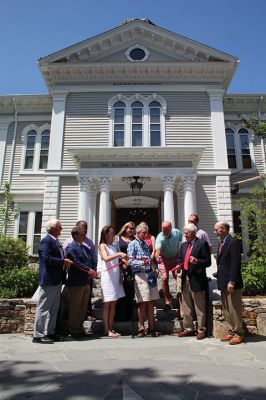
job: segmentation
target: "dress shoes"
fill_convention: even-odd
[[[223,342],[224,340],[224,342],[227,341],[229,342],[234,336],[229,334],[224,336],[219,340]]]
[[[53,340],[46,336],[42,337],[33,337],[32,342],[34,343],[49,344],[53,344],[54,342]]]
[[[205,339],[205,332],[203,331],[198,331],[196,336],[197,340],[201,340]]]
[[[235,345],[240,344],[243,342],[243,337],[235,336],[229,341],[230,346],[231,345]]]
[[[61,341],[61,339],[60,335],[56,334],[52,334],[54,335],[47,335],[48,338],[55,342],[57,342]]]
[[[186,330],[179,332],[177,336],[180,337],[184,337],[195,336],[195,332],[192,330]]]

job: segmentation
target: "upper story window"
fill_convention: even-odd
[[[231,128],[227,128],[226,131],[226,139],[227,149],[228,167],[232,169],[233,169],[237,167],[236,160],[236,154],[234,136],[234,132]]]
[[[252,165],[253,145],[252,141],[250,139],[250,134],[248,130],[242,127],[234,127],[232,124],[228,123],[229,126],[225,129],[226,137],[227,151],[228,163],[228,167],[232,169],[242,170],[245,169],[252,169]]]
[[[34,156],[35,150],[35,146],[37,134],[38,133],[34,130],[30,130],[27,135],[26,148],[25,158],[24,169],[31,169],[33,168]]]
[[[252,168],[250,152],[250,146],[249,133],[247,130],[247,129],[242,128],[237,132],[239,133],[241,149],[242,164],[244,169],[247,169]]]
[[[165,125],[166,103],[162,97],[156,94],[146,97],[139,95],[135,95],[128,98],[122,95],[117,95],[110,99],[108,105],[108,109],[110,117],[110,146],[117,147],[140,147],[161,146],[165,146]]]
[[[124,146],[125,123],[125,110],[126,104],[120,101],[114,104],[114,145],[115,147],[120,146],[118,147]]]
[[[132,111],[132,146],[142,146],[143,141],[142,137],[143,133],[143,105],[140,101],[136,101],[131,105]]]
[[[161,105],[160,103],[156,101],[152,101],[149,105],[149,113],[150,121],[149,119],[150,135],[150,145],[153,146],[161,146]]]
[[[32,124],[25,128],[22,133],[23,148],[22,149],[22,157],[21,170],[29,170],[33,171],[42,170],[47,168],[48,160],[49,147],[50,137],[50,128],[48,124],[46,124],[42,127],[38,127]]]

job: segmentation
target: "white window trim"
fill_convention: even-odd
[[[149,104],[153,101],[158,101],[161,105],[161,112],[160,116],[161,126],[161,145],[157,147],[165,147],[165,116],[167,111],[167,107],[165,99],[159,95],[155,94],[147,97],[138,94],[128,97],[121,94],[117,94],[109,100],[108,104],[109,126],[109,147],[113,147],[114,139],[114,104],[119,101],[124,102],[126,106],[125,109],[124,132],[124,147],[132,147],[132,120],[131,105],[136,101],[142,102],[143,106],[143,131],[142,144],[141,148],[146,147],[150,147],[150,125]]]
[[[253,144],[254,138],[254,134],[242,124],[234,125],[232,123],[228,122],[224,125],[226,130],[227,128],[232,129],[233,132],[229,133],[234,136],[235,153],[236,159],[236,168],[230,169],[233,171],[231,172],[245,171],[245,173],[252,173],[257,170],[256,169],[254,153],[254,148]],[[251,160],[251,164],[252,164],[251,168],[245,169],[243,167],[240,136],[242,134],[238,131],[243,128],[247,130],[247,133],[249,137],[249,147]]]
[[[35,217],[37,212],[41,212],[43,211],[41,206],[36,208],[36,205],[33,206],[29,204],[29,205],[24,204],[23,206],[19,207],[20,212],[28,212],[27,231],[27,239],[26,243],[28,247],[28,251],[30,255],[35,255],[37,254],[33,254],[34,232],[35,224]],[[19,214],[18,216],[15,220],[14,235],[15,239],[19,237],[19,231],[20,213]]]
[[[40,156],[41,148],[41,136],[43,131],[47,130],[51,131],[51,127],[50,124],[46,123],[45,124],[39,127],[34,124],[31,124],[27,126],[23,129],[21,137],[22,145],[21,165],[20,166],[20,174],[36,172],[43,173],[44,169],[39,169]],[[25,169],[24,167],[25,163],[25,159],[27,144],[27,134],[32,130],[33,130],[37,133],[34,150],[33,167],[32,169]]]

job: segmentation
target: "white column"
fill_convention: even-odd
[[[172,224],[173,228],[175,228],[175,221],[174,204],[173,193],[176,177],[166,176],[168,177],[162,177],[161,180],[163,186],[164,194],[164,220],[166,221],[170,221]]]
[[[184,214],[184,190],[183,185],[181,182],[178,186],[177,192],[178,196],[178,229],[182,231],[184,226],[187,221],[185,221]]]
[[[184,224],[186,224],[188,220],[189,215],[192,213],[196,213],[196,205],[195,186],[196,176],[184,176],[182,178],[184,193]]]
[[[50,138],[49,150],[48,163],[48,168],[53,170],[62,168],[61,167],[63,148],[64,127],[65,117],[65,105],[66,101],[67,93],[53,93],[53,105],[51,125]]]
[[[96,224],[96,198],[98,190],[98,188],[96,182],[95,183],[92,177],[89,179],[88,188],[88,221],[87,219],[88,225],[88,236],[94,243],[96,238],[95,232]]]
[[[224,90],[209,89],[208,92],[210,100],[211,120],[214,151],[215,168],[224,169],[228,169],[227,153],[226,140],[224,119],[223,100]]]
[[[5,158],[6,145],[8,128],[9,124],[13,121],[12,120],[11,118],[1,118],[0,125],[0,189],[2,186],[2,184]]]
[[[100,194],[99,215],[99,222],[98,231],[99,233],[98,238],[100,238],[100,234],[103,227],[110,224],[110,212],[109,208],[110,206],[109,195],[112,178],[107,176],[102,176],[104,177],[97,177]]]
[[[42,234],[43,236],[46,232],[45,227],[47,221],[54,218],[58,218],[59,210],[58,211],[59,196],[60,180],[58,176],[46,176],[44,195],[43,207],[42,230]]]
[[[87,177],[80,176],[76,179],[78,179],[79,185],[79,200],[78,215],[78,219],[80,220],[84,220],[88,223],[88,189],[89,179],[91,178]]]

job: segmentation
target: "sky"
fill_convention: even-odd
[[[226,93],[235,93],[266,94],[266,25],[265,21],[266,11],[266,0],[118,0],[0,0],[0,95],[19,94],[35,94],[48,92],[36,62],[40,58],[116,27],[128,18],[148,18],[158,26],[229,54],[240,59],[240,64]]]

